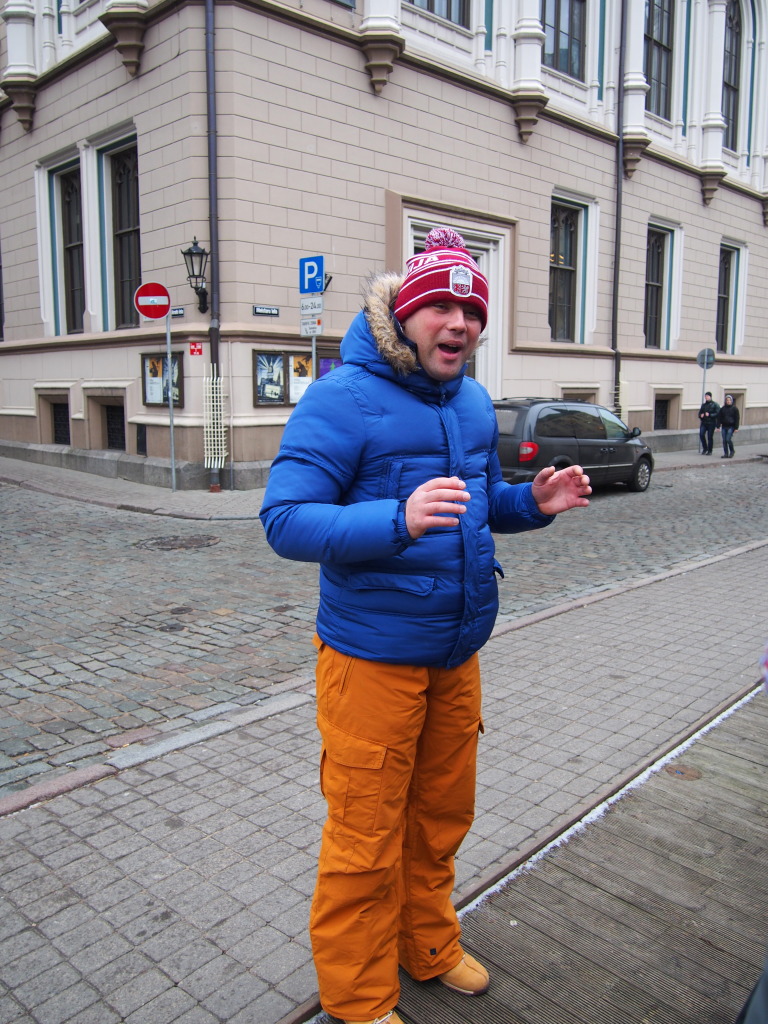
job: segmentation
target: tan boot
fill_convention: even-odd
[[[372,1020],[358,1022],[345,1020],[343,1024],[403,1024],[402,1020],[394,1010],[392,1010]]]
[[[451,990],[460,994],[471,996],[481,995],[486,992],[490,984],[488,970],[468,953],[464,953],[462,958],[458,965],[451,970],[438,976],[439,981]]]

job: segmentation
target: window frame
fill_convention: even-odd
[[[647,234],[644,296],[643,329],[646,348],[662,350],[663,329],[665,320],[664,309],[666,295],[668,247],[669,232],[654,226],[649,226]],[[658,268],[654,267],[651,258],[652,244],[660,244],[661,248],[658,260]]]
[[[120,134],[104,135],[97,140],[81,142],[55,157],[40,161],[35,169],[38,233],[40,240],[38,260],[40,283],[41,315],[45,336],[66,336],[69,332],[67,318],[61,194],[61,177],[78,167],[80,172],[81,212],[83,241],[84,333],[116,331],[115,260],[112,242],[112,195],[110,162],[115,154],[131,149],[138,151],[136,135],[124,129]],[[139,216],[137,241],[139,284],[141,271],[140,178],[137,169]],[[135,321],[129,328],[134,329],[141,324],[136,312]]]
[[[470,30],[471,0],[406,0],[414,7],[466,30]],[[446,13],[435,8],[444,8]],[[456,13],[453,17],[451,8]]]
[[[140,191],[139,184],[138,148],[134,138],[127,144],[118,144],[100,151],[101,180],[103,187],[103,205],[110,215],[102,218],[102,250],[109,263],[109,282],[105,282],[105,295],[110,294],[110,314],[107,321],[114,330],[131,329],[139,326],[140,321],[139,314],[133,303],[133,296],[141,281]],[[135,155],[135,193],[127,196],[118,191],[116,176],[118,158],[128,153]],[[123,211],[127,213],[127,222],[123,223],[121,219]],[[126,205],[132,209],[123,210]],[[123,202],[127,197],[128,203]]]
[[[741,96],[741,67],[743,48],[743,15],[739,0],[729,0],[726,8],[721,112],[725,126],[723,132],[723,147],[732,152],[737,152],[739,137],[739,112]],[[732,17],[734,10],[738,16],[736,30],[732,30]]]
[[[575,343],[577,337],[578,255],[581,230],[581,218],[579,209],[572,205],[553,199],[550,208],[550,245],[548,295],[548,321],[550,328],[550,340],[559,343]],[[561,285],[565,281],[569,293],[567,334],[557,335],[560,318],[556,311],[563,306]],[[559,220],[566,218],[572,223],[571,232],[573,237],[567,247],[568,253],[562,254],[563,246],[556,244],[561,234],[556,223],[556,213]],[[561,254],[568,259],[567,265],[557,264]]]
[[[84,318],[86,306],[85,293],[85,279],[84,234],[82,200],[82,175],[79,161],[68,169],[59,171],[56,176],[57,199],[60,218],[61,244],[60,260],[61,264],[62,294],[61,310],[66,334],[82,333],[84,329]],[[68,197],[64,194],[67,183],[77,186],[77,210],[74,218],[67,215]]]
[[[563,0],[541,0],[540,13],[540,22],[545,37],[542,47],[542,61],[543,65],[568,77],[585,83],[586,19],[586,0],[572,0],[563,7]],[[567,28],[562,25],[564,12],[568,21]],[[564,47],[557,44],[563,40],[568,44]],[[548,49],[551,39],[551,50]],[[574,52],[574,41],[577,47]]]
[[[646,350],[668,351],[676,347],[679,338],[680,326],[680,312],[682,305],[682,270],[684,234],[681,226],[655,218],[648,222],[646,241],[646,262],[644,274],[643,329]],[[647,258],[649,237],[652,233],[657,233],[664,236],[665,242],[663,258],[661,264],[661,298],[659,306],[659,345],[648,344],[648,262]]]
[[[724,238],[720,243],[718,264],[717,301],[714,330],[716,352],[724,354],[736,354],[741,345],[744,337],[746,309],[746,296],[745,292],[747,280],[748,250],[744,244]],[[722,260],[725,253],[729,254],[728,293],[722,292]],[[722,307],[727,297],[727,310],[724,316]]]
[[[646,15],[644,21],[644,45],[643,68],[648,89],[645,99],[645,110],[667,121],[671,120],[674,55],[675,0],[646,0]],[[658,10],[662,22],[666,24],[667,31],[660,30],[655,15]]]
[[[463,235],[468,250],[475,259],[489,283],[489,300],[488,321],[480,337],[480,343],[470,364],[470,374],[485,387],[492,399],[503,398],[503,362],[507,347],[504,340],[510,337],[508,322],[510,272],[508,264],[512,256],[512,224],[498,226],[478,220],[470,220],[456,215],[450,211],[437,212],[415,209],[404,204],[402,240],[404,251],[402,255],[403,265],[423,244],[430,230],[448,224]]]
[[[553,338],[550,325],[550,343],[555,344],[588,344],[594,337],[597,316],[598,276],[599,206],[595,199],[562,189],[557,189],[552,195],[550,203],[550,257],[548,267],[548,324],[550,318],[552,251],[552,211],[555,206],[570,208],[578,214],[578,243],[575,251],[576,261],[573,338],[569,340]]]

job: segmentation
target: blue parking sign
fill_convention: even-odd
[[[324,269],[324,256],[315,256],[299,259],[299,289],[301,294],[314,293],[322,293],[324,289],[325,274]]]

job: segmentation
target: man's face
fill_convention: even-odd
[[[480,312],[470,304],[451,301],[440,301],[420,308],[403,322],[402,327],[408,338],[416,345],[420,364],[426,373],[435,380],[443,382],[451,380],[457,376],[476,350],[482,329]]]

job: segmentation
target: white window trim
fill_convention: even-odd
[[[512,227],[497,227],[455,216],[449,212],[441,215],[403,209],[403,223],[404,261],[414,253],[417,241],[422,243],[430,229],[448,224],[462,234],[469,250],[476,259],[480,268],[489,280],[489,310],[488,323],[481,336],[481,343],[475,353],[475,379],[484,386],[493,399],[503,397],[503,365],[507,347],[506,340],[510,335],[508,290],[505,283],[511,281]]]
[[[598,277],[599,204],[594,198],[566,189],[555,189],[551,199],[551,205],[567,206],[577,210],[579,214],[579,243],[577,257],[576,301],[574,343],[579,345],[592,344],[595,340],[597,316],[597,298],[600,291]]]
[[[39,241],[38,260],[41,312],[44,337],[66,335],[65,299],[63,292],[63,263],[60,198],[55,178],[79,164],[81,183],[85,298],[84,333],[102,332],[114,328],[113,257],[110,228],[112,216],[111,209],[110,178],[106,171],[110,153],[136,144],[135,130],[122,128],[119,132],[101,137],[97,141],[82,141],[75,147],[38,162],[35,168],[36,212]]]
[[[664,310],[662,323],[660,351],[678,350],[680,338],[681,310],[682,303],[684,230],[681,225],[661,218],[650,218],[646,231],[658,231],[667,234],[670,244],[665,245],[664,270],[664,293],[663,300]]]
[[[726,354],[737,354],[742,347],[744,342],[746,321],[746,284],[748,280],[748,261],[749,251],[746,245],[728,238],[722,238],[719,248],[726,248],[735,253],[736,259],[731,271],[731,288],[730,301],[731,309],[727,350]]]

